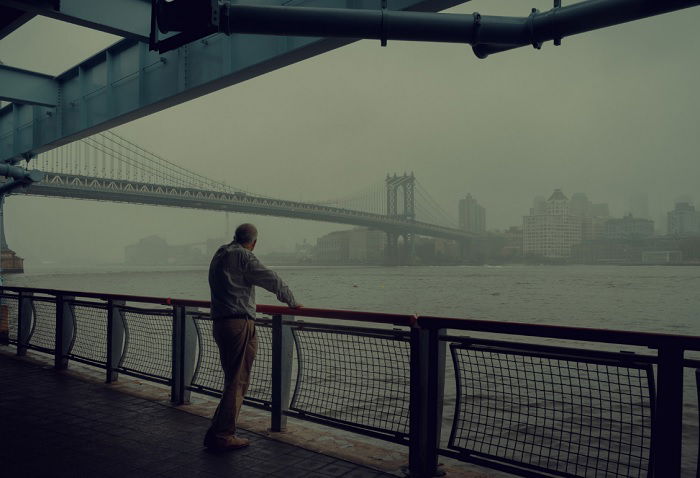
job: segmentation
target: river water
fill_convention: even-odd
[[[299,301],[309,307],[478,318],[479,319],[694,335],[700,335],[700,267],[630,266],[514,266],[398,267],[274,267],[288,283]],[[8,275],[4,284],[19,286],[208,300],[207,268],[184,268],[161,270],[114,267],[52,271],[36,269],[21,275]],[[684,476],[693,476],[697,457],[697,408],[693,375],[686,374],[686,403],[684,407]],[[276,297],[260,289],[257,303],[276,304]],[[454,400],[454,391],[447,389],[448,408]]]

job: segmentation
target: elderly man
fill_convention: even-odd
[[[257,240],[257,229],[251,224],[242,224],[236,229],[233,242],[219,248],[212,259],[209,271],[209,283],[211,291],[211,314],[213,321],[213,336],[218,346],[225,379],[223,395],[204,439],[204,447],[215,450],[226,450],[246,447],[250,441],[236,436],[236,423],[249,383],[251,368],[257,351],[257,338],[255,328],[256,307],[254,286],[259,286],[275,294],[279,300],[294,308],[301,307],[295,300],[291,291],[278,275],[261,264],[253,253]]]

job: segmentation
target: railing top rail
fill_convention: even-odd
[[[626,331],[578,327],[510,322],[463,318],[452,318],[432,316],[420,316],[417,320],[417,325],[423,328],[464,330],[524,336],[530,336],[571,340],[644,346],[655,348],[666,346],[677,346],[690,350],[700,350],[700,336],[691,336],[646,332]]]
[[[291,315],[299,317],[309,317],[356,321],[360,322],[390,324],[405,326],[412,326],[416,320],[416,315],[380,313],[373,312],[312,308],[291,308],[283,306],[263,305],[257,305],[257,312],[272,315]],[[58,295],[85,298],[92,298],[105,300],[146,303],[163,305],[210,308],[210,301],[168,298],[102,293],[48,289],[5,286],[0,286],[0,291],[27,292],[59,296]]]
[[[657,333],[613,330],[486,320],[480,319],[410,315],[314,308],[305,308],[296,309],[283,306],[265,305],[257,305],[257,311],[262,314],[320,318],[410,326],[417,325],[424,328],[439,328],[546,338],[645,346],[653,348],[668,346],[677,346],[689,350],[700,350],[700,336],[692,336]],[[7,286],[0,286],[0,291],[27,292],[42,294],[117,301],[135,302],[175,306],[210,308],[210,301],[101,293]]]

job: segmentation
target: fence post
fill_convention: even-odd
[[[432,477],[441,475],[438,469],[438,452],[440,440],[444,390],[445,356],[445,343],[439,340],[440,336],[444,334],[444,329],[426,329],[415,327],[411,328],[410,409],[409,458],[409,474],[413,477]]]
[[[10,338],[10,325],[9,308],[5,303],[3,305],[2,296],[0,295],[0,344],[5,345],[9,344]],[[4,291],[0,286],[0,294],[5,293]]]
[[[112,383],[118,380],[118,369],[120,365],[125,343],[125,331],[123,313],[121,307],[125,305],[125,301],[121,300],[113,300],[109,299],[107,303],[107,353],[106,376],[106,383]]]
[[[20,356],[26,355],[32,328],[32,292],[25,292],[23,291],[19,293],[18,304],[17,342],[17,355]]]
[[[175,305],[173,308],[173,329],[172,352],[172,369],[171,402],[178,405],[189,403],[191,393],[190,388],[196,365],[197,334],[194,319],[189,312],[193,309],[183,306]]]
[[[666,342],[659,347],[658,384],[655,421],[653,425],[652,448],[652,476],[657,478],[666,477],[680,477],[681,467],[682,423],[683,389],[683,361],[684,351],[682,347],[677,344]]]
[[[272,394],[271,426],[269,431],[276,432],[286,431],[287,417],[285,413],[289,409],[293,355],[293,337],[291,327],[283,322],[296,320],[294,316],[282,315],[273,315],[272,320],[272,381],[271,386]]]
[[[73,344],[75,324],[73,312],[74,307],[72,302],[76,297],[60,295],[56,297],[56,323],[55,336],[54,365],[57,370],[62,370],[68,368],[68,356]]]

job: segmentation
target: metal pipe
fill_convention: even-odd
[[[490,54],[532,44],[538,49],[543,42],[682,9],[700,5],[700,0],[587,0],[564,7],[557,7],[542,13],[535,10],[527,17],[485,16],[478,14],[450,14],[378,10],[356,10],[329,8],[236,5],[222,5],[221,26],[223,33],[240,33],[293,36],[332,37],[365,39],[441,42],[471,44],[478,57],[484,58]]]

